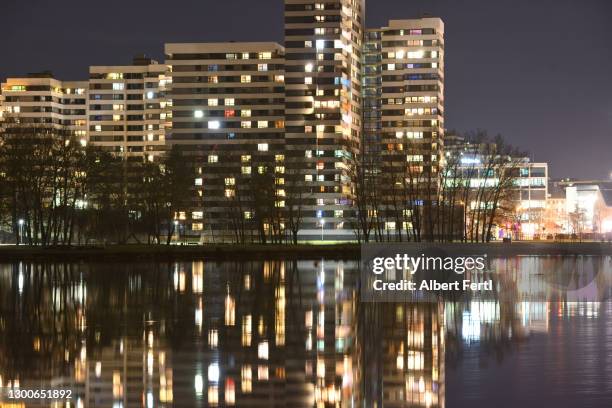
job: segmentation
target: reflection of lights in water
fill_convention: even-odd
[[[201,396],[203,392],[204,385],[203,380],[203,378],[201,374],[196,374],[194,378],[194,384],[195,392],[197,396]]]
[[[235,302],[233,298],[230,294],[227,294],[226,298],[225,299],[225,325],[228,326],[233,326],[235,323]]]
[[[147,395],[147,407],[149,408],[153,408],[154,404],[154,400],[152,392],[148,392]]]
[[[252,369],[250,365],[244,365],[241,369],[241,389],[243,393],[250,393],[252,390]]]
[[[269,357],[269,345],[267,341],[265,341],[258,344],[258,358],[267,360]]]
[[[198,306],[195,311],[195,325],[200,329],[202,328],[203,320],[203,308],[202,301],[200,298]]]
[[[259,365],[258,368],[258,380],[263,381],[267,381],[269,378],[269,370],[267,365]]]
[[[203,276],[204,274],[204,261],[192,262],[192,283],[193,293],[199,294],[203,292],[204,282]]]
[[[212,350],[213,349],[217,348],[218,344],[218,331],[215,329],[210,329],[208,333],[208,338],[209,346]]]
[[[213,363],[208,366],[208,379],[210,382],[217,383],[219,380],[220,372],[218,363]]]
[[[152,331],[149,331],[148,336],[148,347],[151,348],[153,347],[154,343],[154,335]]]
[[[470,311],[463,311],[462,328],[462,337],[466,342],[479,341],[481,336],[481,325],[485,323],[491,323],[499,320],[499,304],[493,301],[483,301],[481,302],[475,301],[470,302]]]
[[[148,351],[147,356],[147,372],[149,377],[153,377],[154,361],[153,351]]]
[[[24,293],[23,292],[24,284],[24,277],[23,272],[21,269],[21,264],[20,267],[18,278],[18,289],[20,294]]]

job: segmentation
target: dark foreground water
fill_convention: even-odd
[[[612,407],[612,303],[586,301],[594,293],[605,299],[610,293],[612,261],[611,257],[551,258],[524,257],[492,261],[496,282],[503,285],[503,300],[478,300],[467,297],[452,302],[360,304],[356,261],[191,262],[144,264],[107,263],[63,264],[0,263],[0,384],[3,388],[0,407],[189,407],[212,406],[260,407],[568,407]],[[549,277],[562,269],[571,282],[584,290],[571,295],[546,297]],[[9,391],[68,390],[72,399],[9,400]],[[525,301],[526,284],[531,294],[539,284],[547,301]]]

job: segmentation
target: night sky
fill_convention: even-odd
[[[446,127],[460,131],[485,129],[491,134],[500,133],[511,143],[529,152],[533,160],[550,162],[550,177],[609,178],[612,168],[612,0],[369,0],[367,7],[367,26],[384,26],[389,19],[414,18],[426,13],[443,18],[446,24]],[[49,69],[61,79],[86,79],[89,65],[128,64],[134,54],[145,53],[163,61],[163,42],[229,41],[283,41],[283,0],[113,0],[95,1],[73,0],[2,0],[0,78]]]

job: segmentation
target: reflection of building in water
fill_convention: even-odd
[[[445,392],[444,385],[445,371],[444,308],[443,304],[422,303],[418,304],[401,304],[386,303],[365,305],[363,324],[360,337],[364,343],[363,361],[365,396],[372,406],[399,407],[445,407]]]

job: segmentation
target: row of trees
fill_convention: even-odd
[[[303,188],[303,174],[276,173],[274,162],[258,164],[252,174],[222,174],[220,178],[230,177],[232,182],[206,188],[219,188],[225,202],[199,201],[194,191],[195,166],[176,147],[166,153],[159,162],[133,161],[94,146],[81,144],[67,129],[14,124],[0,135],[0,222],[4,231],[9,231],[15,241],[35,245],[67,245],[94,242],[124,242],[170,243],[176,232],[178,214],[187,214],[196,207],[203,210],[203,220],[211,234],[230,235],[235,243],[297,243],[306,213],[305,208],[312,200]],[[483,131],[469,135],[467,148],[449,149],[441,163],[408,163],[405,150],[380,151],[369,149],[359,157],[350,170],[354,185],[354,216],[348,219],[359,242],[414,241],[453,241],[488,242],[496,226],[513,215],[518,191],[516,182],[523,156],[498,137],[491,139]],[[225,231],[213,231],[223,223]]]
[[[385,151],[385,167],[380,166],[381,153],[373,150],[371,154],[364,154],[356,164],[354,172],[357,214],[356,219],[356,234],[359,241],[367,242],[404,241],[440,241],[489,242],[495,226],[514,215],[518,194],[517,182],[520,167],[524,160],[525,155],[506,143],[501,136],[490,138],[485,132],[479,131],[466,136],[469,143],[460,149],[448,149],[442,163],[431,162],[427,165],[414,165],[406,162],[406,150]]]
[[[161,163],[154,163],[124,160],[98,147],[85,146],[65,129],[13,125],[0,135],[0,220],[3,230],[11,232],[15,241],[32,245],[66,245],[96,241],[124,243],[131,239],[159,243],[170,242],[175,226],[174,220],[177,209],[183,206],[191,197],[189,187],[193,178],[179,150],[171,150]]]

